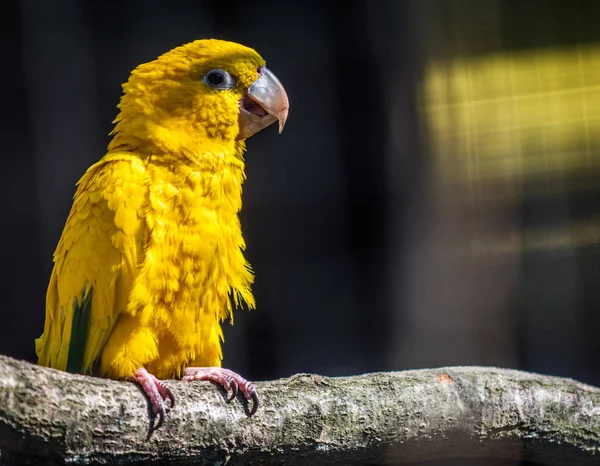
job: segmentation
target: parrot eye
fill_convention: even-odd
[[[228,89],[234,86],[234,82],[232,77],[226,72],[219,69],[215,69],[210,71],[203,77],[202,81],[209,87],[215,89]]]

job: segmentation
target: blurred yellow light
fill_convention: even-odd
[[[522,176],[536,176],[556,170],[571,172],[600,168],[600,158],[596,155],[600,149],[600,44],[589,44],[560,49],[539,49],[433,62],[426,70],[421,91],[422,112],[434,158],[434,167],[440,180],[453,179]]]

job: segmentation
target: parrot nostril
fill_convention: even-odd
[[[262,75],[263,67],[257,67],[257,73],[260,75]]]

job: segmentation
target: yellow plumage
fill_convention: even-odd
[[[233,305],[255,306],[251,288],[253,275],[243,253],[245,246],[238,215],[242,205],[242,184],[245,177],[243,156],[245,142],[240,137],[240,104],[249,87],[258,79],[265,61],[253,50],[235,43],[205,39],[177,48],[135,70],[126,84],[108,153],[85,173],[78,184],[73,205],[54,256],[55,263],[48,289],[44,333],[35,343],[40,364],[66,370],[101,374],[115,379],[129,378],[142,366],[159,378],[179,377],[188,365],[221,366],[222,321],[231,315]],[[234,80],[228,88],[213,90],[201,78],[214,69],[222,70]],[[84,345],[76,344],[76,334]]]

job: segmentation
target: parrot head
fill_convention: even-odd
[[[226,144],[242,141],[275,122],[279,121],[279,133],[283,130],[289,107],[287,95],[279,80],[265,65],[265,61],[255,50],[236,43],[213,39],[194,41],[171,50],[152,61],[138,66],[131,74],[129,79],[123,86],[124,93],[119,104],[120,113],[115,120],[114,137],[109,148],[139,149],[149,144],[167,151],[193,151],[202,149],[201,144]]]

